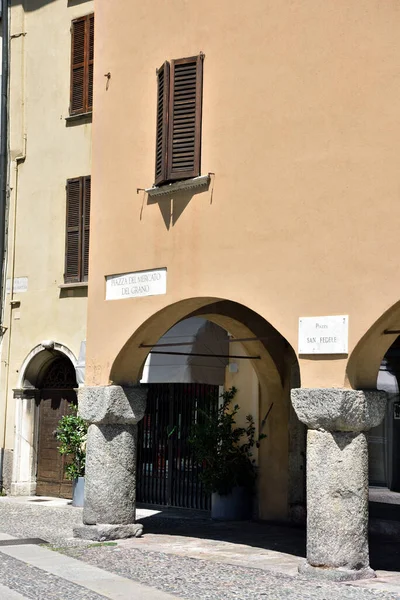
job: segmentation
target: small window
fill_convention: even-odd
[[[90,209],[91,187],[91,176],[68,179],[66,188],[67,192],[66,229],[65,269],[64,278],[64,283],[84,282],[88,281],[89,242]]]
[[[71,61],[70,109],[70,116],[91,112],[93,104],[93,78],[94,56],[94,13],[72,21],[71,34],[72,38]]]
[[[158,87],[157,102],[156,158],[155,171],[155,185],[191,178],[200,175],[202,93],[203,65],[204,54],[196,56],[165,62],[157,72]]]

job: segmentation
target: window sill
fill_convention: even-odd
[[[210,182],[210,174],[206,175],[200,176],[194,178],[181,181],[174,183],[163,185],[159,187],[153,187],[145,189],[145,192],[151,197],[155,197],[160,196],[167,195],[174,192],[186,190],[194,188],[207,188]]]
[[[83,288],[87,288],[88,286],[88,282],[74,282],[72,283],[66,283],[58,285],[59,289],[64,289]]]
[[[82,113],[74,115],[69,115],[69,116],[65,118],[65,120],[67,124],[81,121],[85,121],[92,122],[92,112],[88,112],[86,113]]]

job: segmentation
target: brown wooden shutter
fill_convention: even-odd
[[[92,111],[93,102],[93,79],[94,57],[94,13],[77,19],[72,22],[71,79],[70,102],[70,114],[74,115]]]
[[[86,21],[86,16],[72,21],[72,31],[71,76],[70,112],[71,115],[85,112],[85,86],[86,82],[85,63],[85,43]]]
[[[168,159],[167,180],[170,181],[194,177],[200,175],[201,133],[202,91],[203,55],[171,61],[170,84],[168,145]]]
[[[84,178],[83,195],[83,204],[82,227],[82,269],[81,280],[88,281],[89,263],[89,247],[90,225],[90,214],[91,192],[91,177],[89,176]]]
[[[88,63],[87,70],[88,68],[87,79],[87,104],[86,108],[88,112],[92,110],[93,106],[93,81],[94,59],[94,14],[89,15],[87,24],[88,32],[87,36],[88,42],[88,48],[87,52],[88,59]]]
[[[67,181],[67,203],[66,226],[66,239],[65,268],[64,279],[65,283],[80,282],[81,260],[81,252],[80,254],[81,242],[82,188],[82,178],[72,179]]]
[[[157,113],[156,136],[156,151],[155,174],[155,185],[158,185],[166,180],[167,174],[167,156],[168,134],[168,112],[170,72],[170,65],[166,61],[157,72],[158,87],[157,96]]]

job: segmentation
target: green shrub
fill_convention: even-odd
[[[232,406],[232,402],[237,392],[236,388],[232,387],[221,395],[222,405],[210,415],[200,410],[198,421],[194,426],[189,441],[192,445],[197,462],[202,466],[203,470],[200,476],[208,493],[216,492],[222,495],[230,494],[234,487],[239,486],[252,490],[254,486],[256,475],[255,461],[252,451],[254,446],[259,447],[260,441],[267,436],[261,432],[256,440],[254,419],[252,415],[246,415],[246,427],[237,427],[235,418],[240,409],[238,404]]]
[[[73,480],[79,477],[83,477],[85,472],[86,445],[87,433],[87,424],[82,418],[77,415],[77,406],[70,406],[70,414],[63,416],[60,420],[56,432],[56,439],[60,442],[59,449],[60,454],[71,457],[71,461],[65,465],[65,474],[68,479]]]

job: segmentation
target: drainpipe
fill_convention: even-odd
[[[2,14],[2,69],[1,92],[0,140],[0,180],[1,184],[0,189],[0,267],[1,271],[0,275],[0,315],[3,311],[4,275],[5,243],[6,233],[5,229],[6,225],[6,211],[8,187],[8,93],[9,71],[9,19],[8,8],[9,0],[1,0]]]
[[[4,265],[5,257],[6,224],[6,211],[8,191],[8,95],[9,73],[9,0],[1,0],[2,59],[1,88],[0,113],[0,315],[1,319],[0,326],[3,327],[4,297],[5,290],[4,281],[5,269]],[[2,445],[0,459],[0,490],[2,490],[3,484],[4,442]],[[6,424],[4,422],[4,437],[5,439]],[[0,336],[3,336],[3,330],[0,330]],[[7,398],[5,398],[5,403],[7,407]]]

